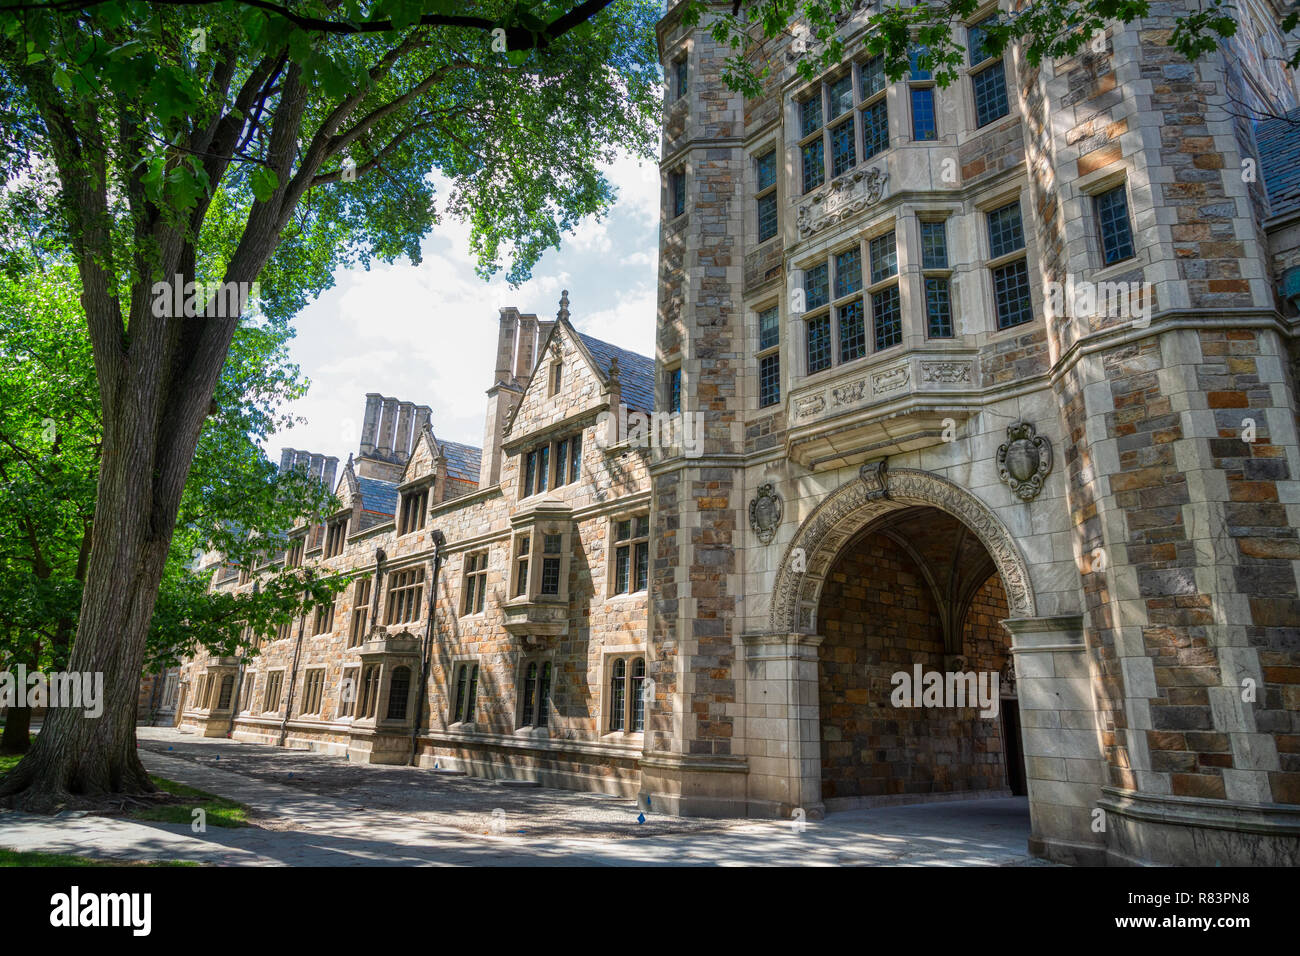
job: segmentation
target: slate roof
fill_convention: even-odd
[[[1268,196],[1272,216],[1300,210],[1300,108],[1283,117],[1269,118],[1257,124],[1255,128],[1256,141],[1260,152],[1261,173]]]
[[[439,442],[446,458],[447,476],[473,482],[477,484],[480,474],[482,450],[476,447],[450,441]]]
[[[608,375],[612,359],[617,358],[622,399],[629,409],[650,412],[654,410],[654,359],[621,348],[579,332],[579,337],[599,367],[602,375]]]
[[[357,476],[357,480],[362,499],[362,508],[366,511],[388,515],[395,515],[398,501],[397,483]]]

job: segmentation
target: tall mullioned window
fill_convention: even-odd
[[[758,239],[760,243],[775,236],[778,230],[776,150],[769,150],[755,160],[756,180],[757,187],[756,194]]]
[[[778,404],[780,400],[779,310],[775,305],[758,313],[758,340],[759,406],[764,407]]]
[[[487,580],[487,566],[488,552],[485,550],[468,554],[465,559],[464,583],[463,585],[464,601],[463,613],[467,615],[484,612]]]
[[[324,552],[324,558],[330,558],[341,554],[345,545],[349,521],[346,517],[328,523]]]
[[[1008,114],[1009,108],[1004,64],[1002,58],[993,54],[986,45],[987,28],[997,24],[999,18],[995,14],[968,28],[967,45],[977,127],[982,127]]]
[[[1104,264],[1108,266],[1134,256],[1135,252],[1124,184],[1094,196],[1093,202],[1103,253]]]
[[[898,263],[895,232],[891,231],[873,238],[869,242],[871,281],[870,292],[875,351],[879,351],[902,343],[901,307],[898,283]]]
[[[521,698],[519,726],[524,727],[544,728],[548,721],[550,691],[552,674],[552,663],[548,660],[531,660],[525,665]]]
[[[1019,201],[1014,201],[986,213],[990,253],[989,267],[991,274],[998,328],[1005,329],[1031,321],[1033,317],[1024,233]]]
[[[951,309],[950,278],[951,274],[946,239],[946,223],[941,220],[935,221],[921,220],[919,224],[921,237],[922,273],[925,292],[927,338],[951,338],[954,333]]]
[[[911,67],[908,84],[912,124],[912,139],[916,141],[926,141],[938,139],[935,103],[935,86],[931,71],[928,65],[928,48],[918,47],[910,52]]]
[[[426,488],[408,492],[402,495],[402,503],[398,526],[400,535],[411,533],[424,527],[428,503],[429,490]]]
[[[802,191],[806,194],[831,179],[851,171],[860,161],[871,158],[889,148],[889,123],[886,99],[887,78],[884,73],[883,59],[877,56],[850,65],[848,71],[819,84],[796,101]]]
[[[456,665],[454,681],[455,692],[453,700],[452,723],[473,722],[475,718],[479,670],[478,663],[467,662]]]
[[[646,590],[648,581],[648,553],[649,519],[647,514],[614,522],[614,546],[613,593],[626,594]]]
[[[644,694],[646,666],[644,657],[617,657],[608,661],[608,731],[613,732],[642,732],[644,728],[645,707]]]
[[[385,623],[389,625],[407,623],[418,620],[420,615],[425,576],[424,568],[420,567],[396,572],[391,575],[387,603]]]
[[[673,63],[674,89],[675,97],[679,99],[687,94],[689,90],[689,82],[688,61],[686,55],[682,54]]]

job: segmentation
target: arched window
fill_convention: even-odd
[[[390,720],[404,720],[407,716],[409,692],[410,688],[410,668],[401,666],[394,669],[390,681],[390,688],[388,705],[386,718]]]
[[[610,731],[624,731],[626,726],[626,661],[620,658],[613,663],[610,692]]]
[[[640,732],[644,730],[645,707],[644,692],[646,672],[646,666],[645,659],[638,657],[633,661],[631,681],[632,705],[632,715],[631,728],[633,732]]]

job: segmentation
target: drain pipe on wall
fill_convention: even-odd
[[[411,739],[412,752],[407,766],[415,766],[418,752],[418,737],[427,697],[427,682],[429,678],[431,651],[435,621],[439,574],[446,542],[444,534],[440,530],[434,529],[431,536],[434,546],[433,570],[425,635],[422,644],[420,680],[416,712],[413,719],[413,727]]]

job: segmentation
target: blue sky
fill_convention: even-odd
[[[588,220],[556,250],[547,253],[533,271],[533,278],[515,290],[500,278],[486,283],[475,275],[466,226],[448,218],[422,245],[424,260],[418,267],[407,261],[338,272],[335,285],[295,318],[291,354],[311,383],[307,397],[286,407],[307,422],[276,433],[266,444],[267,454],[276,462],[283,446],[339,457],[341,463],[357,449],[366,393],[371,391],[432,407],[432,426],[438,438],[480,446],[483,439],[485,391],[492,384],[499,308],[512,305],[545,319],[554,318],[562,288],[569,290],[571,320],[580,331],[644,354],[653,355],[659,213],[658,168],[626,157],[605,171],[619,193],[617,201],[603,221]]]

